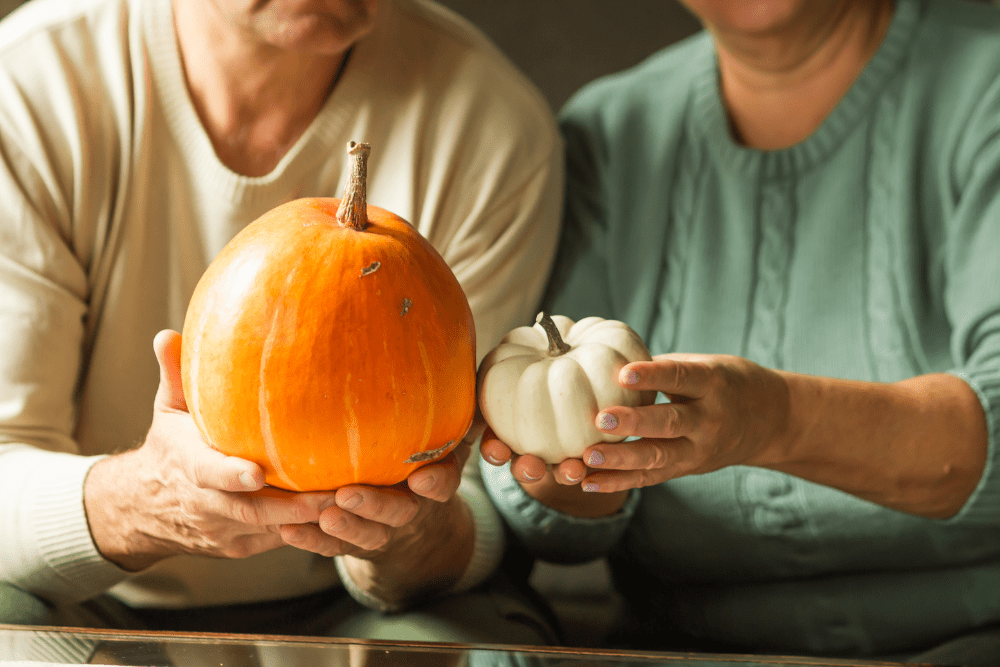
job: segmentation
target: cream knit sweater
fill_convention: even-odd
[[[83,504],[83,480],[96,457],[141,444],[150,423],[158,372],[150,341],[163,328],[181,329],[188,298],[209,261],[237,231],[271,207],[301,196],[341,196],[346,142],[370,141],[368,200],[407,219],[443,254],[465,289],[475,317],[480,358],[509,329],[529,320],[547,275],[556,238],[561,198],[561,146],[545,101],[492,45],[463,20],[424,0],[383,0],[376,29],[356,46],[342,78],[315,121],[270,174],[256,179],[235,174],[220,163],[188,97],[174,34],[170,0],[32,0],[0,24],[0,441],[0,578],[53,601],[85,599],[109,589],[130,604],[177,607],[279,598],[311,592],[337,583],[332,561],[287,547],[239,562],[179,556],[132,577],[101,557],[89,536]],[[463,585],[482,580],[495,565],[502,539],[495,514],[475,484],[466,482],[461,491],[478,516],[476,552]]]

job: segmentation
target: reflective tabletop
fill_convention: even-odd
[[[351,639],[195,633],[137,632],[47,627],[0,625],[0,667],[30,667],[10,663],[46,663],[53,665],[95,664],[155,667],[444,667],[574,667],[595,666],[622,667],[660,665],[671,667],[775,667],[805,666],[855,667],[897,665],[901,663],[873,662],[812,658],[615,651],[584,649],[355,640]]]

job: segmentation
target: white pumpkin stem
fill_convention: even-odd
[[[351,141],[348,146],[348,153],[350,162],[348,179],[340,206],[337,213],[337,219],[340,225],[359,231],[363,230],[368,225],[366,184],[367,178],[367,160],[370,153],[370,145],[366,143],[358,143]]]
[[[542,326],[547,336],[549,345],[547,351],[548,355],[554,357],[564,355],[572,349],[571,346],[564,342],[553,319],[544,312],[540,312],[536,318],[536,322]]]

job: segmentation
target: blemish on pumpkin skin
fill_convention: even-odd
[[[403,316],[407,314],[409,310],[412,305],[412,301],[409,299],[404,297],[400,313],[400,316]]]
[[[408,458],[404,463],[419,463],[434,460],[449,450],[455,442],[455,440],[451,440],[441,447],[428,451],[415,453]]]
[[[373,273],[379,269],[381,265],[379,261],[374,261],[369,265],[363,268],[360,277],[364,277]]]

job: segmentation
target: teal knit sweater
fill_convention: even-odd
[[[543,558],[567,562],[612,553],[612,564],[628,562],[621,578],[659,601],[664,627],[676,624],[692,634],[757,650],[816,654],[875,655],[914,650],[1000,619],[1000,186],[1000,10],[951,0],[899,0],[890,30],[876,55],[839,105],[809,139],[784,151],[762,152],[737,145],[728,133],[711,38],[703,33],[660,53],[632,70],[597,81],[576,95],[561,115],[569,155],[565,237],[545,308],[575,318],[594,315],[626,321],[644,337],[654,354],[674,351],[739,354],[765,366],[824,376],[886,382],[948,370],[966,379],[981,398],[990,430],[989,463],[977,489],[959,514],[948,520],[928,520],[881,507],[829,488],[763,469],[740,467],[670,481],[635,493],[623,514],[604,520],[576,520],[548,509],[524,494],[505,469],[482,465],[491,495],[516,533]]]

